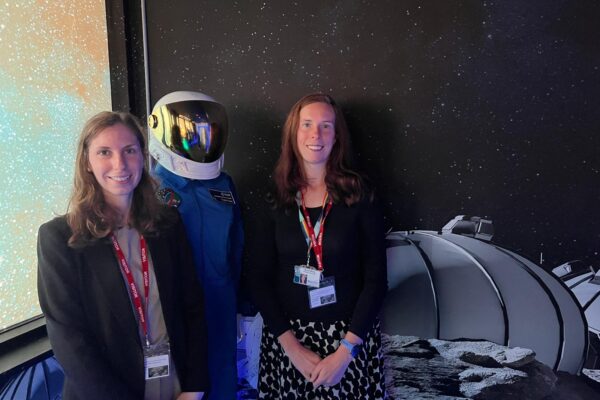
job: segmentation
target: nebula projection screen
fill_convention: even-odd
[[[106,13],[104,0],[78,0],[54,2],[38,1],[7,1],[0,2],[0,235],[0,331],[41,314],[37,297],[37,268],[36,245],[38,228],[43,222],[66,212],[73,178],[74,154],[77,138],[85,120],[99,111],[111,109]]]

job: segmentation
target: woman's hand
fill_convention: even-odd
[[[326,357],[320,362],[317,365],[314,369],[310,380],[315,388],[319,387],[320,385],[331,386],[339,383],[352,359],[353,359],[349,351],[344,346],[340,346],[336,351]]]
[[[319,362],[321,362],[321,357],[305,347],[298,341],[291,330],[288,330],[278,337],[279,342],[283,348],[286,355],[297,370],[308,380],[310,380],[314,369]]]
[[[321,385],[330,386],[335,385],[340,382],[340,381],[353,358],[349,350],[340,343],[340,345],[336,351],[323,359],[314,369],[310,380],[315,388]],[[363,343],[363,339],[349,330],[344,337],[351,343],[359,345]]]
[[[204,393],[202,392],[182,392],[177,398],[177,400],[201,400],[203,397]]]

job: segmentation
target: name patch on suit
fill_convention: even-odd
[[[224,191],[213,189],[208,189],[213,199],[220,202],[228,204],[236,204],[235,201],[234,197],[231,191]]]

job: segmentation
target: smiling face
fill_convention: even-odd
[[[88,161],[89,169],[102,189],[106,203],[123,213],[127,212],[130,205],[134,190],[137,186],[141,178],[143,170],[143,154],[138,140],[133,132],[126,126],[122,124],[116,124],[102,130],[90,140],[88,148]]]
[[[315,102],[302,107],[299,114],[299,124],[296,136],[297,148],[305,168],[325,167],[334,144],[336,140],[335,136],[335,113],[331,105],[321,102]]]

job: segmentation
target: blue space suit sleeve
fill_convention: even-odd
[[[202,287],[196,277],[192,252],[188,240],[181,240],[187,236],[181,219],[177,216],[176,234],[172,236],[173,248],[177,249],[181,271],[181,279],[178,283],[183,290],[183,302],[185,309],[180,311],[184,319],[186,347],[185,374],[179,372],[182,391],[206,391],[210,387],[209,378],[207,331],[207,324],[204,309],[204,295]]]
[[[234,212],[231,235],[231,245],[230,252],[232,273],[236,286],[238,285],[241,277],[242,261],[244,245],[244,230],[241,207],[238,201],[234,209]],[[231,189],[235,199],[239,199],[233,182],[231,178],[229,178]]]

